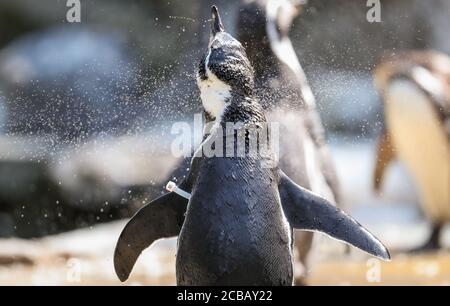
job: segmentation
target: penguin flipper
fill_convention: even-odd
[[[173,192],[171,192],[156,199],[139,210],[126,225],[121,234],[116,245],[114,256],[114,266],[117,275],[122,282],[127,280],[138,258],[143,251],[158,239],[167,238],[179,235],[184,221],[184,215],[186,211],[188,200]]]
[[[281,175],[279,187],[280,196],[283,209],[288,221],[293,228],[301,230],[322,232],[335,239],[345,242],[358,248],[374,256],[384,260],[390,260],[390,255],[386,247],[373,235],[351,217],[328,201],[299,186],[292,181],[287,175],[280,171]]]
[[[395,154],[393,145],[391,139],[391,137],[387,131],[383,131],[385,132],[379,138],[377,147],[375,168],[373,180],[373,184],[375,191],[379,192],[387,168],[391,161],[395,158]]]

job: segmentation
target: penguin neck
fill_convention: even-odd
[[[216,121],[223,125],[227,123],[255,123],[266,122],[266,121],[262,107],[258,102],[253,96],[238,94],[240,93],[233,93],[226,106],[222,114],[221,118],[216,119]]]
[[[283,6],[282,1],[276,0],[268,0],[266,4],[265,10],[267,18],[265,28],[269,45],[273,53],[279,61],[288,66],[297,75],[302,69],[288,34],[289,28],[285,26],[280,29],[280,26],[278,20],[280,19],[278,15],[280,10]],[[284,16],[289,20],[288,16]],[[290,24],[290,21],[288,23],[284,25]]]
[[[251,32],[244,32],[242,31],[239,35],[240,38],[245,44],[247,54],[255,70],[255,76],[259,76],[279,74],[280,68],[280,61],[273,52],[267,36],[265,32],[255,34]]]
[[[254,96],[254,88],[248,89],[248,88],[240,90],[232,87],[219,80],[212,73],[208,80],[200,81],[199,83],[202,103],[205,111],[205,119],[208,124],[220,124],[224,125],[228,122],[236,123],[261,122],[265,122],[265,119],[262,107]]]
[[[308,108],[315,108],[316,104],[314,96],[306,79],[306,76],[291,42],[287,32],[279,31],[276,20],[277,20],[278,5],[281,4],[276,0],[267,1],[266,10],[267,19],[265,28],[270,48],[276,60],[276,64],[272,69],[272,71],[277,71],[281,74],[283,74],[284,67],[288,68],[289,72],[284,77],[291,80],[295,80],[294,82],[288,81],[288,84],[295,85],[294,91],[299,89],[303,100]]]

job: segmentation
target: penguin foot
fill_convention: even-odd
[[[430,236],[427,242],[423,245],[413,249],[408,252],[414,254],[423,253],[427,253],[434,252],[440,250],[441,246],[440,247],[439,237],[440,239],[441,226],[433,226],[433,228]]]
[[[295,277],[294,281],[294,285],[297,286],[308,286],[308,284],[306,278],[307,277],[301,276],[297,277]]]

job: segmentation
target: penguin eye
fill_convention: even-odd
[[[206,54],[204,54],[201,59],[199,64],[198,71],[198,76],[202,81],[207,80],[206,67]]]

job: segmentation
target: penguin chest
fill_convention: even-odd
[[[277,188],[267,175],[261,179],[262,173],[243,173],[248,169],[240,169],[231,163],[227,163],[225,157],[220,160],[217,168],[222,169],[228,168],[227,172],[210,169],[205,171],[199,179],[190,200],[185,221],[178,242],[177,267],[177,283],[184,285],[292,285],[292,278],[291,231],[286,223],[279,199]],[[223,175],[219,173],[229,173],[230,175]]]
[[[396,152],[399,158],[406,166],[414,178],[422,195],[425,212],[435,221],[443,221],[450,220],[450,145],[446,134],[429,98],[411,82],[404,80],[400,80],[392,82],[386,93],[386,102],[385,109],[388,128],[391,134]]]

